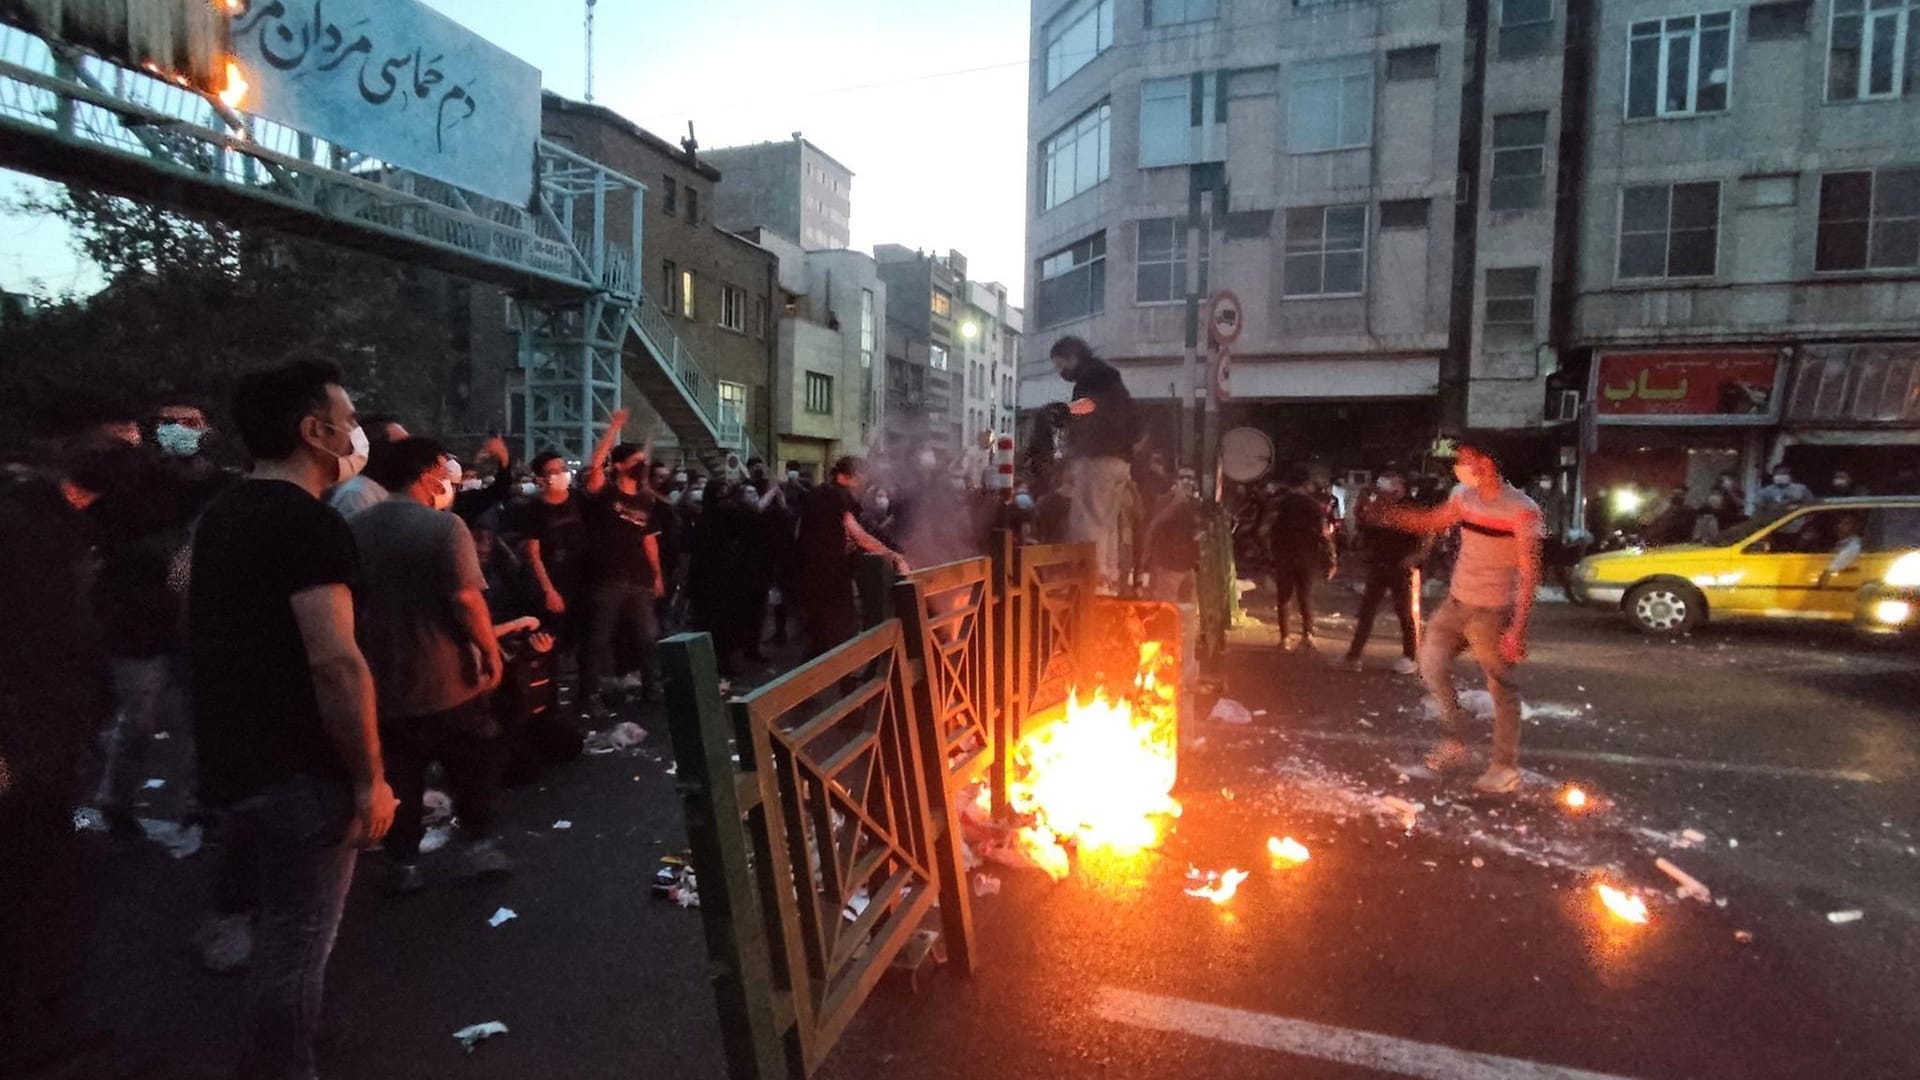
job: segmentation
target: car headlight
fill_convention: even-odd
[[[1895,561],[1884,577],[1883,583],[1889,586],[1900,587],[1911,587],[1920,586],[1920,551],[1906,553]]]

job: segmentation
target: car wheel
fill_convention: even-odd
[[[1637,586],[1626,595],[1624,607],[1635,628],[1643,633],[1656,636],[1675,636],[1689,631],[1703,620],[1705,612],[1704,598],[1693,588],[1680,582],[1654,581]]]

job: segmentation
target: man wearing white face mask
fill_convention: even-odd
[[[352,434],[356,441],[353,447],[357,460],[351,471],[343,474],[341,480],[327,495],[327,501],[347,519],[390,496],[390,492],[375,479],[364,472],[370,458],[383,453],[388,445],[408,437],[408,430],[396,420],[383,416],[366,417],[363,424],[355,428]]]
[[[401,808],[384,847],[393,861],[391,885],[398,892],[411,892],[425,883],[418,865],[425,769],[434,760],[444,766],[466,844],[462,851],[468,873],[505,872],[506,860],[487,837],[498,762],[498,732],[485,696],[500,680],[503,663],[485,598],[485,581],[467,525],[451,512],[453,490],[449,456],[436,441],[415,436],[392,443],[376,464],[374,478],[393,495],[355,516],[350,524],[361,557],[355,592],[357,636],[373,674],[388,777]]]
[[[243,377],[233,396],[236,427],[255,464],[247,480],[232,485],[210,504],[196,531],[189,591],[189,647],[201,803],[230,811],[239,842],[253,845],[252,869],[260,906],[242,1038],[240,1076],[312,1075],[325,969],[349,887],[358,847],[378,843],[393,822],[395,800],[385,779],[370,672],[356,642],[350,582],[357,564],[354,540],[342,518],[318,500],[325,487],[355,474],[364,462],[365,440],[336,365],[300,361]]]

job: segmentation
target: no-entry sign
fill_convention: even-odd
[[[1230,346],[1237,340],[1243,328],[1243,314],[1240,301],[1232,291],[1222,290],[1214,293],[1209,301],[1208,316],[1209,335],[1215,344],[1222,347]]]

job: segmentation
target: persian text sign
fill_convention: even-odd
[[[1779,418],[1778,386],[1782,368],[1778,349],[1733,349],[1665,352],[1607,352],[1596,361],[1592,397],[1595,421],[1604,424],[1697,424],[1714,425],[1771,424]]]
[[[234,52],[251,89],[242,106],[246,110],[364,154],[477,193],[525,206],[531,199],[535,148],[540,132],[540,72],[415,0],[255,0],[232,28]]]

